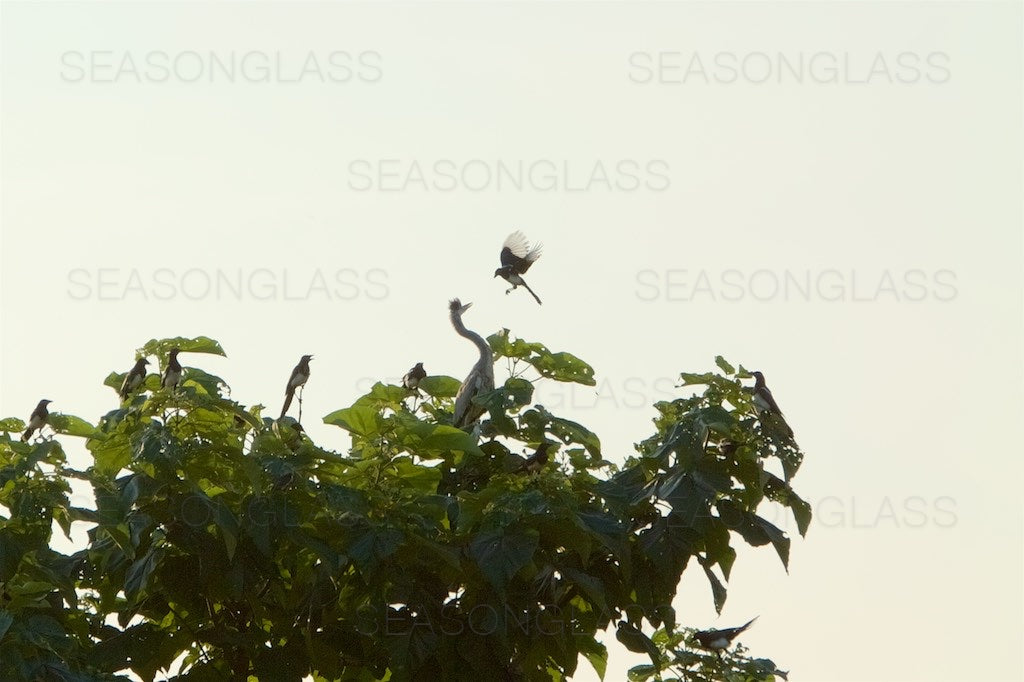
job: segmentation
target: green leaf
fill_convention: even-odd
[[[503,593],[511,578],[529,562],[537,548],[540,534],[534,529],[526,529],[507,532],[503,529],[478,534],[471,542],[469,548],[470,554],[476,562],[487,579],[499,593]]]
[[[5,418],[0,420],[0,432],[21,432],[26,428],[26,424],[21,420],[17,418]]]
[[[632,624],[626,621],[619,621],[616,633],[616,639],[624,645],[629,650],[636,653],[647,653],[656,667],[660,664],[660,653],[656,645],[645,634]]]
[[[543,344],[527,342],[521,339],[512,339],[510,338],[508,329],[503,329],[499,332],[487,337],[487,341],[491,348],[497,358],[505,357],[517,359],[525,359],[538,352],[545,351]]]
[[[403,538],[402,532],[394,528],[375,526],[371,526],[356,535],[356,540],[348,547],[348,555],[365,571],[372,571],[380,562],[394,554],[397,550]]]
[[[226,382],[221,378],[194,367],[188,367],[184,369],[182,381],[182,386],[190,386],[197,387],[204,394],[210,396],[218,397],[222,395],[222,387],[227,388]]]
[[[151,339],[138,350],[138,355],[165,357],[171,349],[176,347],[183,353],[202,353],[226,356],[225,352],[217,341],[204,336],[199,336],[194,338],[178,337],[159,339]]]
[[[574,640],[579,648],[579,650],[590,663],[597,674],[600,680],[604,680],[607,669],[608,657],[608,651],[604,644],[598,641],[592,636],[576,636]]]
[[[159,550],[151,549],[141,558],[135,561],[129,568],[125,576],[124,588],[125,596],[131,603],[144,595],[149,579],[157,565],[161,554]]]
[[[461,385],[460,381],[450,376],[438,375],[436,376],[428,376],[421,379],[418,386],[421,391],[435,398],[453,398],[457,393]]]
[[[711,569],[707,566],[702,564],[703,569],[712,589],[715,608],[716,612],[720,614],[727,597],[727,592],[725,587]]]
[[[376,409],[366,406],[355,406],[348,408],[344,408],[331,413],[324,417],[323,421],[327,424],[338,426],[354,434],[368,438],[374,437],[380,434],[381,419]]]
[[[71,415],[57,413],[49,416],[48,423],[56,432],[77,437],[89,438],[101,436],[96,427],[81,418]]]
[[[627,678],[629,682],[645,682],[659,672],[659,667],[649,664],[643,664],[631,668],[627,673]]]
[[[15,617],[9,612],[0,608],[0,642],[3,641],[4,636],[12,623]]]
[[[527,360],[542,376],[562,382],[570,382],[588,386],[596,386],[593,368],[587,363],[570,353],[565,352],[547,353],[546,351],[536,357]]]
[[[534,386],[530,381],[517,377],[510,377],[505,382],[504,387],[507,393],[511,397],[513,406],[524,406],[529,404],[533,398]]]
[[[727,375],[731,375],[735,374],[735,368],[730,364],[720,355],[715,357],[715,362],[718,367],[724,371]]]

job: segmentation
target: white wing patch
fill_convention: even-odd
[[[529,242],[523,233],[517,230],[509,235],[503,244],[503,248],[508,248],[516,257],[523,258],[531,262],[535,261],[541,256],[542,244],[538,243],[531,249]]]

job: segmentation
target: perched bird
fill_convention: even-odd
[[[720,454],[730,457],[735,454],[736,450],[739,448],[740,444],[730,440],[723,440],[717,444],[717,449]]]
[[[139,357],[132,369],[125,375],[120,390],[120,395],[123,400],[127,400],[130,394],[142,384],[146,376],[146,366],[150,362],[144,357]]]
[[[782,413],[770,390],[767,386],[763,374],[759,371],[754,371],[751,373],[755,380],[755,385],[753,389],[753,401],[755,409],[759,416],[764,415],[775,415],[787,436],[792,437],[793,431],[786,422]]]
[[[455,426],[461,428],[473,423],[485,412],[485,408],[473,403],[473,397],[490,391],[495,388],[492,351],[486,340],[478,334],[467,329],[462,321],[462,315],[473,303],[462,304],[458,298],[451,300],[449,306],[451,323],[458,334],[472,341],[479,351],[479,358],[458,390],[455,399],[453,422]]]
[[[294,395],[295,389],[304,386],[310,375],[309,361],[314,357],[311,355],[303,355],[298,363],[293,370],[287,383],[285,390],[285,398],[279,419],[284,417],[292,401]]]
[[[47,422],[49,415],[47,407],[52,401],[44,399],[39,402],[31,414],[26,429],[21,438],[22,442],[27,442],[35,432],[40,430]]]
[[[750,627],[757,620],[757,616],[742,626],[718,630],[713,630],[699,631],[694,633],[694,637],[701,648],[714,651],[720,651],[729,647],[734,639],[740,634]]]
[[[549,461],[549,451],[553,444],[549,442],[541,442],[538,446],[535,452],[523,462],[518,471],[521,472],[525,471],[531,474],[537,474]]]
[[[423,363],[418,363],[405,374],[402,379],[402,385],[411,392],[418,392],[418,387],[420,380],[428,376],[423,367]]]
[[[542,245],[539,243],[531,248],[529,243],[521,231],[515,231],[507,237],[500,253],[500,261],[502,266],[495,271],[494,277],[500,276],[513,285],[507,290],[506,295],[521,285],[525,287],[538,303],[542,303],[538,296],[530,288],[522,277],[541,254]]]
[[[169,350],[168,363],[162,376],[161,381],[161,387],[174,389],[178,384],[182,375],[182,368],[177,358],[181,351],[177,348],[173,348]]]

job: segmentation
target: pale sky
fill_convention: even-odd
[[[770,548],[740,548],[723,615],[716,617],[704,575],[687,571],[675,606],[684,625],[721,627],[761,618],[742,639],[754,655],[771,657],[797,681],[1022,679],[1024,544],[1021,449],[1015,436],[1024,408],[1022,345],[1021,7],[1019,3],[784,3],[751,3],[162,3],[2,3],[2,267],[0,415],[25,418],[39,399],[94,422],[117,402],[101,379],[131,366],[134,349],[152,337],[208,335],[221,341],[229,358],[190,356],[186,361],[227,378],[238,401],[278,407],[287,374],[302,353],[316,354],[303,408],[308,433],[327,448],[346,449],[346,435],[318,418],[350,403],[377,378],[396,379],[418,360],[432,373],[464,377],[475,351],[448,326],[447,299],[474,301],[465,323],[485,335],[500,329],[584,357],[598,372],[598,390],[546,384],[536,400],[598,432],[608,458],[620,462],[652,431],[650,402],[671,397],[677,372],[710,370],[715,354],[763,371],[807,455],[794,487],[817,512],[806,540],[777,510],[761,510],[794,535],[788,576]],[[515,228],[544,243],[543,256],[527,277],[544,305],[492,278],[501,242]],[[609,632],[611,682],[645,658],[624,651]],[[79,467],[89,464],[80,440],[61,438]],[[597,679],[584,660],[576,680]]]

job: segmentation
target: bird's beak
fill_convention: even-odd
[[[472,302],[464,304],[461,308],[461,311],[464,312],[470,308],[473,304]]]

